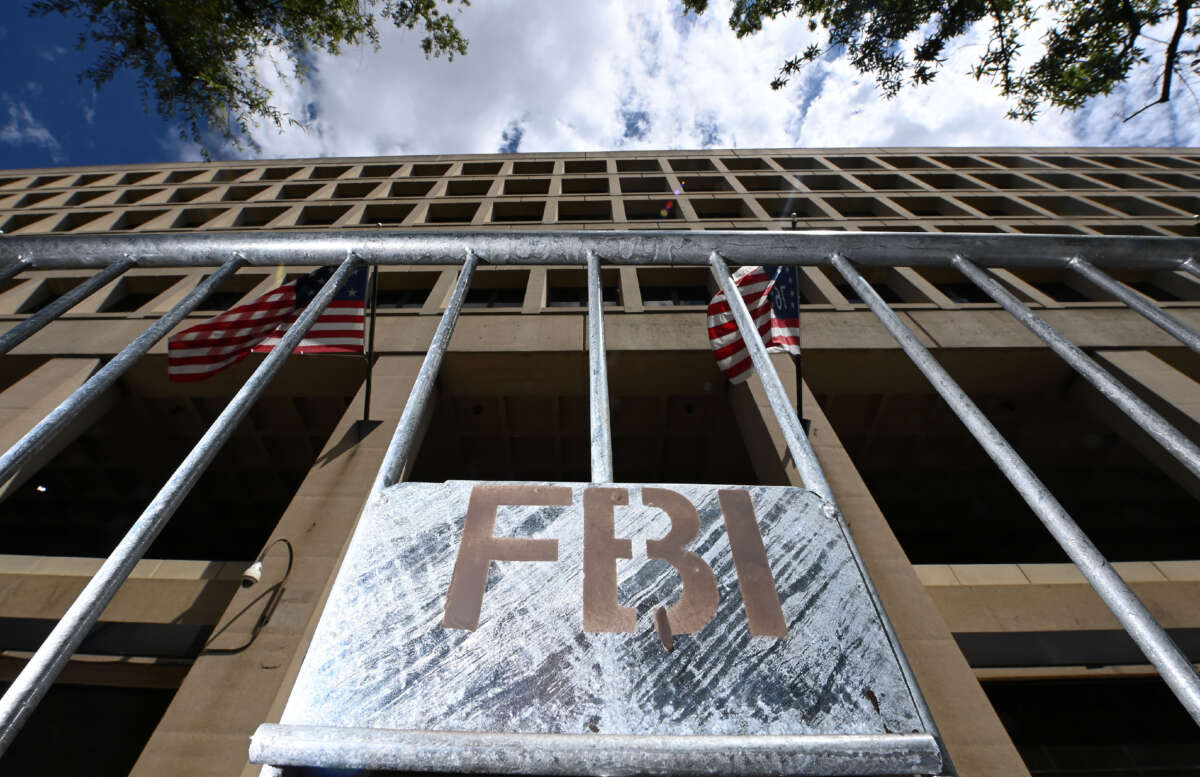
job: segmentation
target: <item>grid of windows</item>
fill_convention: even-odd
[[[78,232],[309,228],[429,227],[522,229],[551,227],[812,229],[962,231],[1067,234],[1195,235],[1200,203],[1200,156],[1171,150],[1085,152],[924,150],[867,154],[815,149],[804,151],[706,151],[656,155],[612,154],[458,159],[398,158],[361,165],[353,161],[247,165],[224,164],[136,170],[91,168],[8,172],[0,180],[0,231],[24,234]]]

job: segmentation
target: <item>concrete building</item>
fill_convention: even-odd
[[[633,230],[712,229],[1195,236],[1200,208],[1200,149],[865,149],[859,148],[333,159],[23,170],[0,172],[0,229],[7,235],[272,230]],[[848,284],[832,268],[801,268],[802,375],[782,356],[776,362],[811,425],[811,437],[961,775],[1200,775],[1200,734],[1109,611]],[[371,428],[363,430],[364,360],[344,355],[291,358],[135,571],[4,759],[0,774],[254,775],[246,742],[259,723],[279,719],[344,549],[457,274],[454,267],[417,266],[381,270]],[[1194,662],[1200,659],[1200,484],[994,302],[952,270],[873,268],[865,275],[1025,457]],[[169,383],[165,339],[45,452],[2,487],[0,526],[0,681],[9,681],[260,358],[254,356],[210,381]],[[589,480],[586,284],[582,267],[480,268],[440,375],[436,403],[409,480]],[[713,366],[704,308],[717,287],[706,268],[608,267],[603,270],[616,482],[798,484],[758,379],[732,390]],[[126,271],[0,359],[0,449],[7,449],[97,369],[205,278],[212,269],[138,269]],[[995,270],[1010,289],[1190,437],[1200,441],[1200,358],[1101,289],[1064,270]],[[0,285],[0,319],[10,328],[86,279],[84,270],[27,271]],[[1192,328],[1200,328],[1200,281],[1179,271],[1113,273]],[[187,319],[191,325],[302,273],[300,267],[242,269]],[[291,541],[296,560],[279,597],[237,587],[242,570],[277,537]],[[287,555],[276,545],[265,559],[264,584],[281,578]]]

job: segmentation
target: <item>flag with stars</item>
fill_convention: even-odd
[[[800,355],[798,281],[796,266],[743,266],[731,275],[768,350]],[[748,379],[753,370],[753,364],[723,291],[715,296],[708,306],[708,327],[710,343],[719,367],[732,383],[741,383]]]
[[[168,375],[172,381],[190,381],[206,378],[240,361],[252,352],[268,352],[272,350],[333,273],[335,268],[325,267],[276,288],[246,304],[235,307],[211,319],[172,336],[168,342]],[[351,276],[294,350],[294,354],[343,353],[364,353],[364,312],[368,273],[366,267],[360,267]]]

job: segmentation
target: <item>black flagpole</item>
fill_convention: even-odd
[[[372,374],[374,355],[375,332],[377,305],[378,265],[372,267],[372,273],[368,283],[370,299],[370,313],[365,370],[365,390],[362,426],[365,431],[369,423],[372,383]]]

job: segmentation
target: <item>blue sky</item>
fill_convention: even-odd
[[[801,22],[772,23],[760,34],[738,41],[726,25],[730,0],[714,0],[712,11],[700,18],[681,16],[678,4],[659,0],[486,0],[464,10],[458,22],[471,42],[470,53],[451,62],[423,58],[416,33],[385,28],[382,49],[354,48],[337,57],[316,56],[317,78],[305,83],[279,78],[263,60],[262,76],[275,87],[280,106],[296,115],[315,115],[310,131],[259,128],[254,135],[265,157],[599,150],[628,148],[1057,145],[1200,145],[1200,106],[1184,88],[1170,106],[1152,109],[1129,123],[1120,120],[1144,104],[1155,89],[1151,69],[1115,93],[1074,114],[1049,113],[1033,127],[1004,119],[1005,103],[990,86],[966,75],[985,38],[980,29],[962,39],[931,87],[903,90],[897,100],[883,101],[872,83],[835,56],[816,63],[781,92],[767,88],[780,62],[805,48],[813,38]],[[76,78],[96,52],[75,50],[78,24],[60,17],[30,19],[21,0],[13,0],[0,26],[0,164],[3,168],[174,161],[199,158],[199,149],[179,139],[177,131],[144,105],[132,74],[123,74],[96,94]]]

